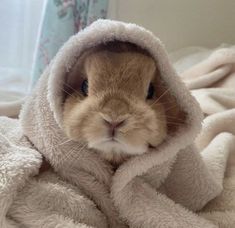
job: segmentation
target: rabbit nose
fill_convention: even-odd
[[[123,126],[123,125],[125,122],[125,120],[120,121],[116,122],[118,121],[114,122],[116,121],[108,121],[104,119],[104,120],[106,124],[109,128],[109,133],[111,137],[114,137],[116,132],[116,129],[122,126]]]

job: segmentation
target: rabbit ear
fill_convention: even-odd
[[[160,73],[158,69],[157,68],[152,82],[154,86],[156,95],[156,98],[154,102],[160,102],[164,107],[165,112],[167,121],[168,134],[173,134],[177,131],[179,127],[185,124],[186,118],[186,114],[182,109],[178,103],[177,100],[172,94],[170,89],[164,82],[161,78]]]

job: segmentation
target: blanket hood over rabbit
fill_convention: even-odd
[[[34,161],[23,167],[26,182],[25,187],[18,193],[19,184],[15,186],[15,191],[12,197],[12,202],[6,208],[10,216],[16,223],[23,224],[27,227],[58,227],[83,227],[146,227],[178,227],[182,228],[195,227],[217,227],[192,212],[200,209],[222,191],[222,182],[225,163],[227,155],[223,155],[219,161],[215,154],[205,161],[193,145],[194,140],[201,128],[202,117],[199,106],[176,74],[170,63],[163,45],[152,33],[137,25],[108,20],[98,20],[82,31],[70,38],[60,50],[40,79],[32,96],[28,98],[22,109],[19,122],[22,133],[33,146],[23,144],[24,148],[31,147],[32,155],[25,160]],[[148,51],[155,60],[162,79],[176,99],[179,106],[186,114],[185,122],[177,130],[174,136],[168,137],[161,145],[145,154],[131,158],[125,162],[114,172],[108,163],[101,159],[97,154],[83,146],[79,142],[69,141],[62,129],[63,89],[64,83],[67,79],[68,74],[74,66],[80,54],[87,49],[103,43],[116,40],[133,43]],[[34,174],[42,162],[37,151],[51,164],[52,169],[36,177],[27,178],[30,174]],[[19,123],[4,118],[5,127],[10,121],[14,128]],[[212,167],[215,162],[220,163],[220,171]],[[29,208],[24,205],[24,200],[29,204],[37,204]],[[39,224],[34,224],[33,219],[40,219]],[[27,212],[27,216],[22,215],[21,211]],[[5,137],[11,137],[10,133]],[[9,224],[6,220],[3,224]]]

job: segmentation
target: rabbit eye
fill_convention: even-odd
[[[152,99],[154,95],[154,87],[152,83],[151,82],[148,89],[148,93],[146,99]]]
[[[82,82],[81,89],[81,90],[84,96],[87,96],[88,94],[88,80],[86,79]]]

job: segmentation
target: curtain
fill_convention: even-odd
[[[25,96],[29,93],[45,68],[50,62],[58,50],[69,37],[99,18],[105,18],[107,13],[108,4],[108,0],[1,0],[0,9],[1,32],[0,35],[0,115],[13,117],[17,117]]]
[[[39,39],[37,43],[37,49],[34,57],[34,61],[32,70],[31,81],[31,88],[38,79],[45,68],[57,52],[58,50],[69,37],[99,18],[105,18],[107,13],[108,0],[48,0],[43,13],[43,19],[42,23],[40,27],[40,32]]]
[[[44,0],[1,0],[0,9],[0,20],[1,24],[0,43],[0,101],[8,101],[17,99],[25,95],[29,84],[30,77],[33,60],[33,55],[35,48],[36,40],[38,33],[38,27],[39,27]]]

